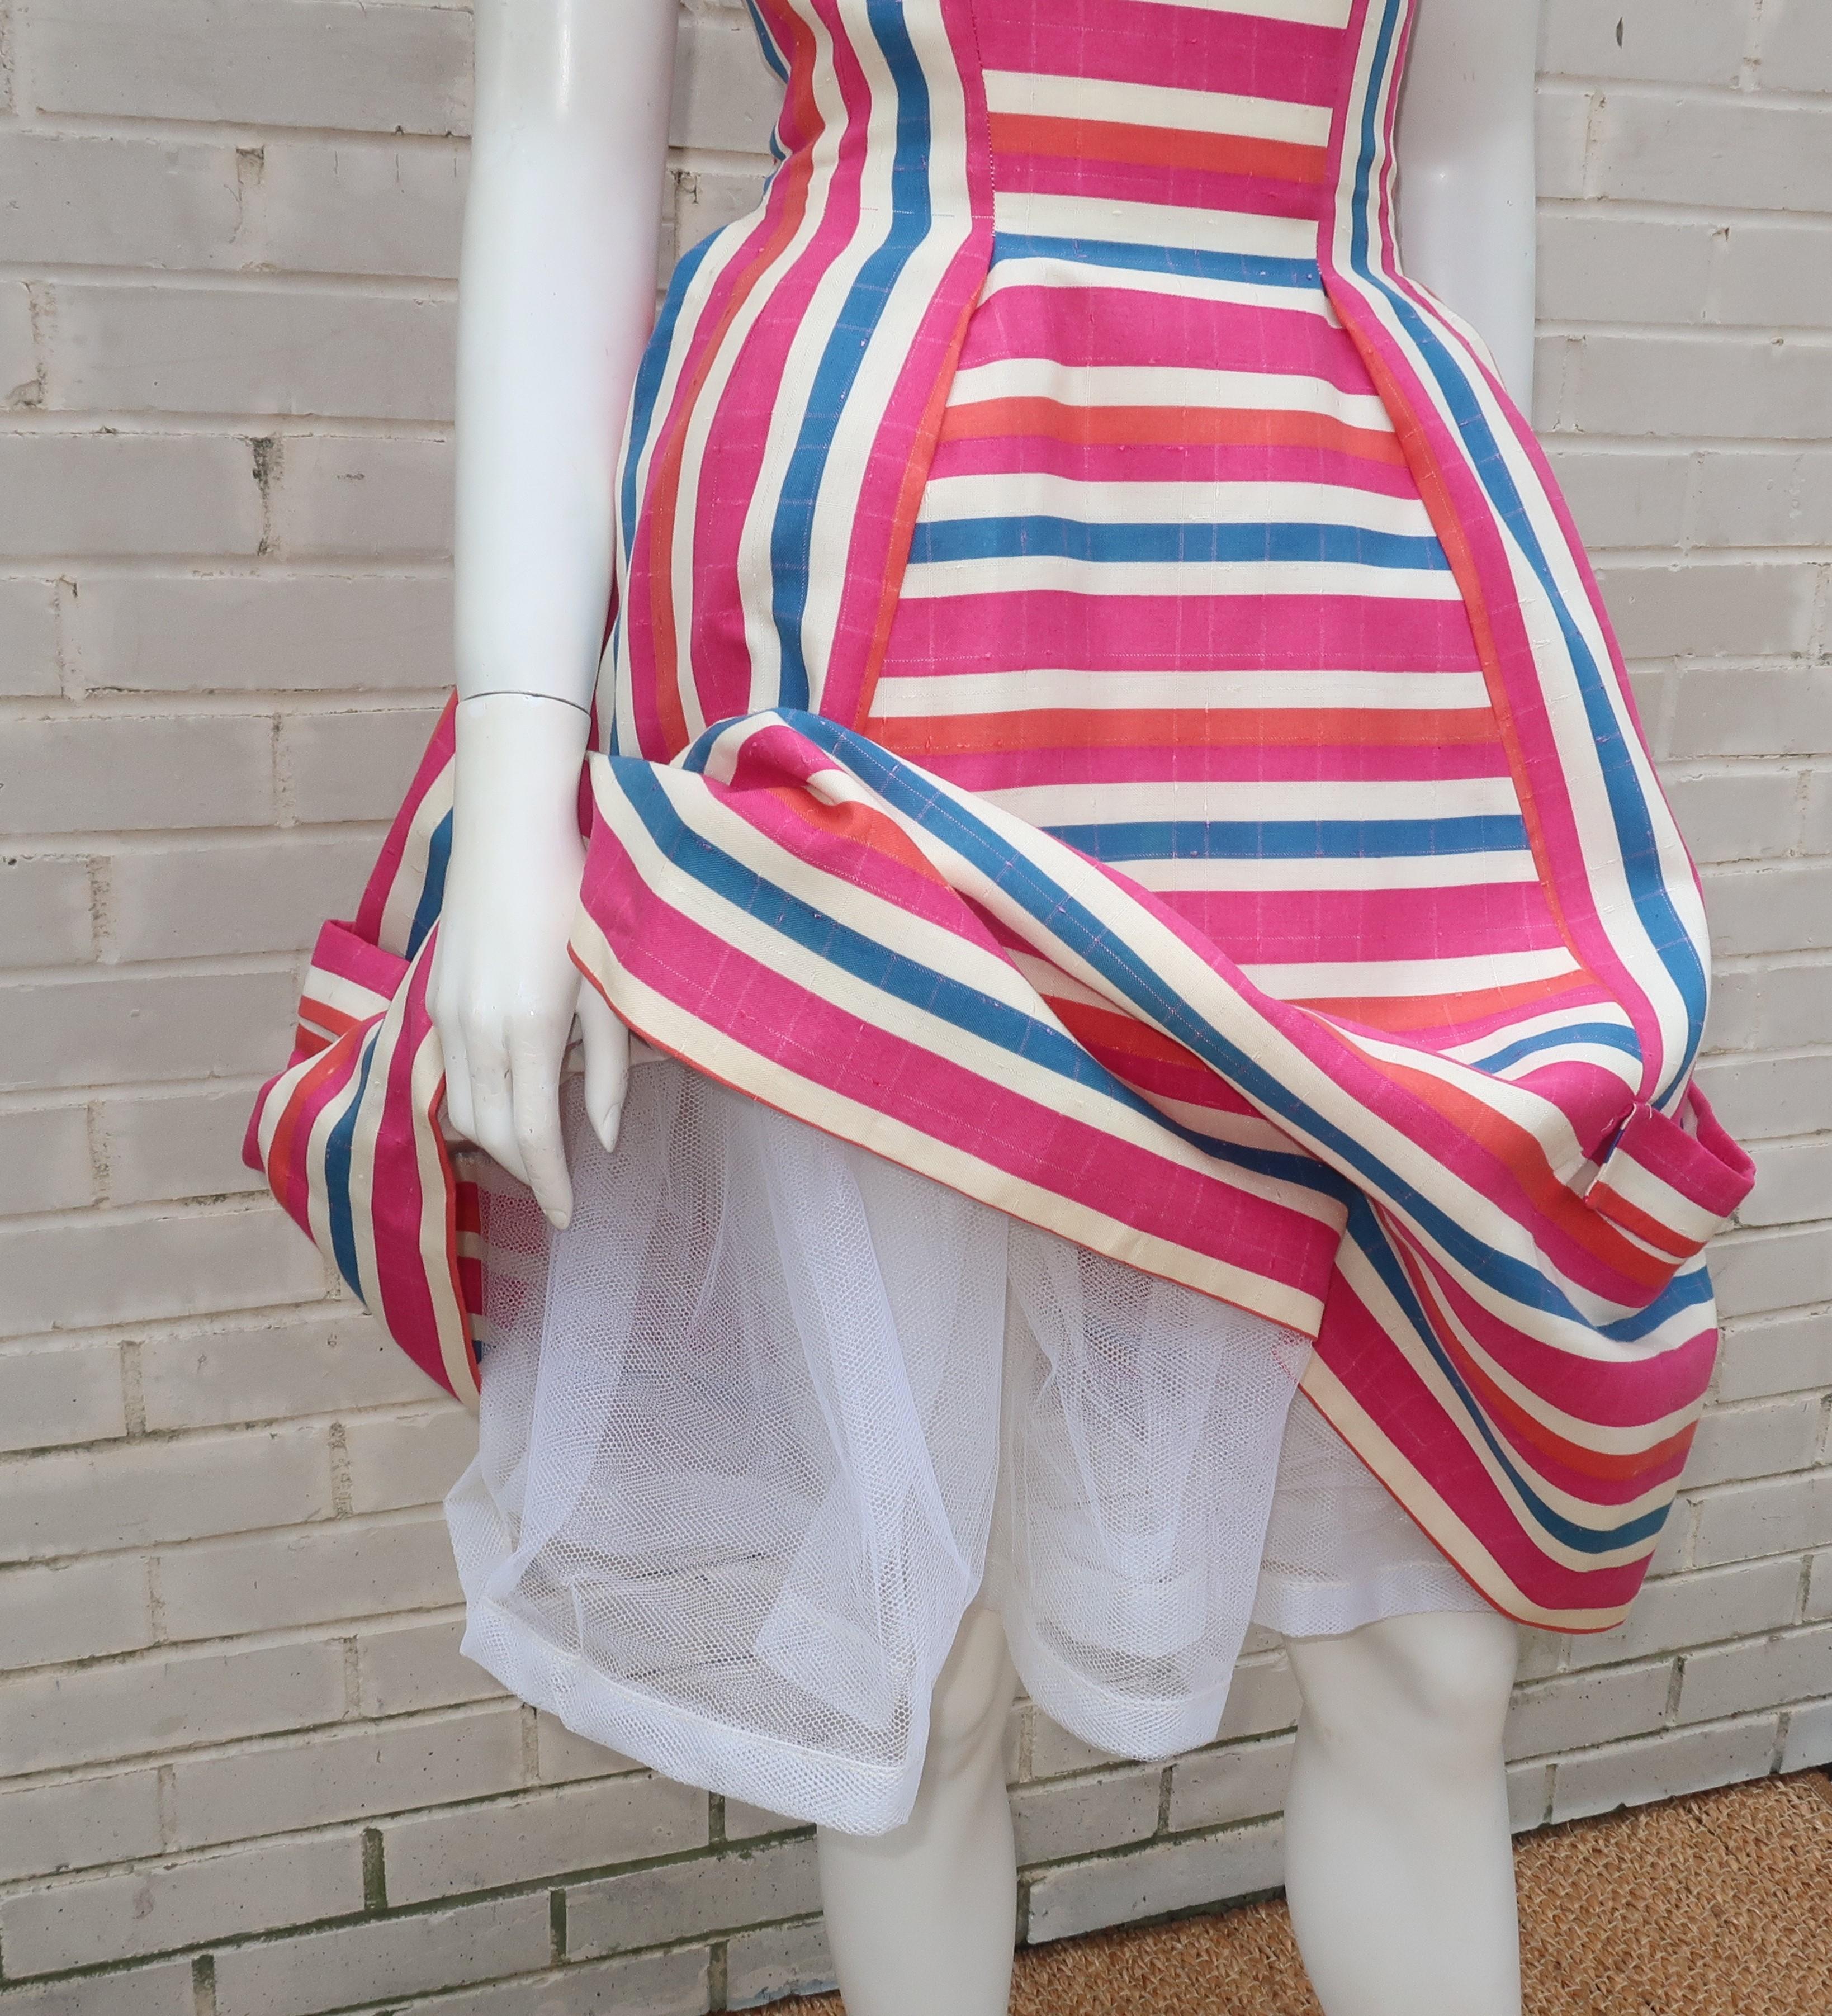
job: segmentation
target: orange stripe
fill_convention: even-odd
[[[1139,125],[1128,123],[1024,113],[993,113],[988,117],[992,149],[1006,153],[1197,169],[1240,176],[1262,176],[1311,185],[1326,179],[1326,148],[1248,137]]]
[[[1079,405],[1039,397],[1013,397],[951,405],[941,429],[941,442],[1031,434],[1080,445],[1147,445],[1297,447],[1330,450],[1402,467],[1406,459],[1397,437],[1388,432],[1352,427],[1325,415],[1258,409],[1153,406],[1142,407]]]
[[[1204,706],[1197,686],[1187,708],[1155,710],[1042,709],[929,717],[881,718],[873,724],[873,737],[887,747],[904,754],[959,754],[1000,750],[1063,748],[1285,747],[1319,749],[1366,747],[1495,746],[1495,776],[1508,775],[1488,710],[1265,709]]]
[[[1456,994],[1387,997],[1292,997],[1287,1005],[1303,1007],[1350,1024],[1359,1024],[1388,1033],[1458,1026],[1505,1013],[1581,986],[1593,990],[1595,984],[1586,973],[1558,974],[1545,979]]]

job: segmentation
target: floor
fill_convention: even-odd
[[[1526,2016],[1832,2016],[1832,1779],[1818,1770],[1749,1784],[1537,1832],[1517,1844]],[[1275,1900],[1142,1930],[1103,1933],[1020,1952],[1011,2016],[1322,2016],[1304,1978],[1282,1901]],[[778,2003],[772,2016],[839,2016],[840,1999],[832,1996]]]

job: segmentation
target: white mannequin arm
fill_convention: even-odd
[[[1418,0],[1398,133],[1401,248],[1405,271],[1476,329],[1489,346],[1506,387],[1523,412],[1531,410],[1535,261],[1534,95],[1540,0]]]
[[[558,1127],[558,1078],[575,1009],[585,1028],[587,1110],[608,1147],[621,1107],[628,1038],[594,992],[581,988],[565,952],[583,859],[574,808],[610,584],[612,485],[617,434],[653,311],[659,210],[675,27],[675,0],[476,0],[477,106],[459,288],[455,609],[459,694],[453,841],[430,997],[445,1055],[451,1121],[531,1186],[553,1222],[570,1219],[572,1198]]]

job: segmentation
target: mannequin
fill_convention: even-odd
[[[452,850],[430,1005],[445,1052],[449,1120],[531,1189],[552,1224],[565,1226],[573,1204],[558,1120],[559,1077],[575,1015],[583,1037],[585,1112],[607,1151],[615,1142],[630,1060],[627,1032],[566,952],[583,857],[572,810],[610,582],[612,452],[650,319],[675,29],[672,0],[477,0],[477,117],[461,286],[456,535],[457,776]],[[1290,1647],[1303,1705],[1285,1824],[1287,1885],[1295,1934],[1327,2016],[1508,2016],[1519,2007],[1517,1940],[1501,1734],[1516,1662],[1516,1627],[1491,1612],[1400,1616]],[[819,1867],[830,1944],[851,2016],[995,2016],[1007,2003],[1016,1869],[1002,1772],[1002,1731],[1017,1679],[995,1611],[970,1608],[937,1688],[923,1785],[909,1821],[871,1838],[819,1831]],[[1400,137],[1408,269],[1482,332],[1517,401],[1530,399],[1533,290],[1533,0],[1420,0]]]

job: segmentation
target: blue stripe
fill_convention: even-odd
[[[917,524],[909,557],[911,565],[975,559],[1050,556],[1087,561],[1154,563],[1316,563],[1449,572],[1449,560],[1434,534],[1421,536],[1392,534],[1351,525],[1323,523],[1107,523],[1046,516],[942,519]]]
[[[1632,1029],[1611,1023],[1583,1023],[1525,1037],[1470,1064],[1472,1068],[1492,1072],[1502,1071],[1526,1057],[1546,1049],[1561,1049],[1578,1046],[1610,1047],[1641,1061],[1641,1046]]]
[[[893,999],[910,1005],[1073,1085],[1093,1090],[1222,1161],[1340,1199],[1348,1188],[1337,1172],[1301,1152],[1284,1154],[1229,1143],[1175,1123],[1114,1075],[1053,1023],[1028,1013],[848,927],[757,873],[706,839],[682,819],[658,783],[657,769],[638,759],[621,758],[613,762],[618,787],[656,844],[673,866],[813,956],[837,967]]]
[[[1321,291],[1321,271],[1315,259],[1290,259],[1090,239],[1000,232],[995,235],[992,261],[1020,258],[1053,258],[1075,263],[1161,274],[1168,278],[1187,278]]]
[[[452,815],[448,810],[437,825],[430,839],[425,878],[408,938],[405,956],[412,959],[437,919],[441,907],[452,840]]]
[[[1532,1510],[1535,1519],[1544,1531],[1577,1551],[1600,1554],[1648,1540],[1661,1531],[1671,1509],[1669,1503],[1603,1530],[1587,1527],[1561,1514],[1539,1493],[1491,1426],[1485,1413],[1438,1338],[1416,1298],[1394,1246],[1366,1198],[1358,1197],[1352,1208],[1348,1237],[1352,1239],[1404,1312],[1410,1328],[1462,1401],[1464,1413],[1497,1463]]]
[[[624,570],[627,576],[637,524],[636,471],[653,424],[655,404],[666,372],[678,323],[693,277],[720,232],[714,231],[682,254],[673,269],[659,319],[646,345],[634,382],[628,434],[628,445],[621,473],[621,509]],[[723,229],[749,229],[746,225],[725,226]]]
[[[1103,861],[1193,859],[1395,859],[1528,851],[1524,824],[1517,815],[1391,820],[1193,821],[1103,822],[1045,827],[1052,836]]]
[[[886,303],[909,261],[931,233],[932,207],[928,180],[930,141],[929,86],[905,26],[901,0],[868,0],[868,18],[891,76],[897,102],[896,143],[891,173],[890,218],[883,243],[864,261],[838,313],[815,371],[802,425],[786,470],[771,531],[772,605],[780,650],[779,704],[804,707],[810,698],[810,679],[801,630],[812,568],[813,522],[827,459]]]
[[[1665,1060],[1668,1075],[1649,1096],[1657,1103],[1690,1071],[1702,1035],[1709,983],[1701,953],[1677,916],[1660,862],[1657,840],[1625,734],[1598,667],[1555,583],[1553,572],[1463,367],[1413,303],[1379,273],[1370,254],[1371,187],[1376,141],[1377,79],[1385,74],[1392,59],[1395,33],[1405,0],[1389,0],[1380,30],[1362,117],[1362,143],[1356,175],[1352,255],[1357,272],[1384,295],[1418,347],[1449,407],[1476,476],[1513,535],[1557,615],[1596,745],[1626,878],[1648,943],[1666,970],[1687,1011],[1688,1035],[1679,1058]]]
[[[377,1021],[363,1039],[356,1093],[345,1111],[329,1131],[325,1149],[324,1197],[328,1211],[333,1258],[340,1275],[351,1291],[367,1304],[369,1298],[360,1276],[350,1192],[350,1179],[354,1135],[364,1103],[379,1039],[386,1021]]]

